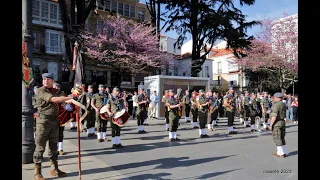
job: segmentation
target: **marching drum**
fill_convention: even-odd
[[[114,116],[112,121],[114,121],[112,122],[120,127],[122,127],[127,123],[130,116],[127,111],[124,110],[126,109],[122,109],[121,111],[116,112]]]
[[[104,106],[100,109],[100,115],[101,119],[106,120],[110,120],[110,118],[107,112],[107,106],[106,105]]]

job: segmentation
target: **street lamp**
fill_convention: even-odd
[[[33,128],[33,108],[31,102],[31,98],[28,92],[29,92],[29,88],[28,88],[22,83],[22,163],[25,164],[32,163],[33,161],[33,155],[35,147],[34,141]],[[26,41],[26,47],[27,55],[29,59],[29,63],[32,64],[32,55],[33,39],[31,31],[32,21],[32,0],[22,0],[22,19],[24,24],[23,29],[24,40]]]

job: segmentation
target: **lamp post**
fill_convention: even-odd
[[[33,130],[33,108],[31,102],[31,98],[29,94],[29,89],[22,83],[22,163],[25,164],[32,163],[33,161],[33,153],[35,148]],[[32,64],[32,57],[33,39],[31,30],[32,22],[32,0],[22,0],[22,20],[24,24],[23,29],[24,42],[25,40],[26,42],[26,49],[30,64]]]

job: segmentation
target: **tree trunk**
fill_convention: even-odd
[[[160,4],[160,0],[157,0],[157,19],[156,17],[157,21],[157,26],[156,27],[158,28],[156,28],[158,35],[157,33],[158,37],[158,41],[160,41],[160,35],[161,31],[160,33],[161,25],[160,27],[161,17]]]

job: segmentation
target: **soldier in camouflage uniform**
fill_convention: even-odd
[[[213,131],[214,131],[214,125],[216,125],[216,123],[218,115],[218,111],[219,103],[217,98],[215,94],[212,94],[212,92],[209,92],[209,96],[208,99],[209,103],[208,118],[209,116],[207,123],[207,129]]]
[[[87,121],[87,125],[86,123],[87,129],[87,136],[90,137],[96,135],[94,134],[95,128],[95,111],[92,107],[91,104],[94,93],[93,95],[93,87],[94,86],[90,85],[88,86],[88,90],[86,98],[87,98],[86,107],[88,111],[88,115],[86,119]]]
[[[250,127],[249,124],[248,120],[250,112],[249,109],[249,103],[250,99],[249,92],[247,91],[245,91],[245,93],[244,97],[241,102],[242,104],[242,110],[243,108],[242,114],[244,125],[244,127]]]
[[[164,94],[162,98],[162,102],[164,103],[164,113],[166,124],[166,130],[169,131],[169,126],[170,128],[169,121],[169,113],[167,105],[166,107],[166,102],[168,98],[169,94],[168,90],[166,90],[165,89]]]
[[[197,93],[198,92],[194,91],[191,98],[190,97],[191,107],[191,111],[193,118],[193,129],[197,129],[199,128],[197,120],[198,118],[198,112],[197,97],[198,99]]]
[[[77,100],[77,97],[62,97],[53,87],[54,80],[53,79],[54,75],[50,73],[45,73],[42,75],[43,81],[42,81],[44,87],[38,88],[37,92],[36,101],[36,108],[38,109],[39,115],[36,122],[36,134],[35,143],[36,147],[34,152],[33,159],[35,164],[35,168],[34,179],[37,180],[44,180],[44,179],[41,173],[41,163],[43,159],[43,153],[44,153],[47,141],[49,141],[49,150],[48,155],[50,159],[51,167],[50,176],[62,177],[66,176],[66,173],[59,170],[58,165],[57,158],[58,156],[57,151],[57,147],[59,132],[58,107],[55,103],[59,103],[64,102],[71,103],[72,98],[73,99]]]
[[[282,158],[286,157],[286,148],[285,133],[286,129],[285,122],[284,118],[286,117],[286,104],[282,102],[283,94],[281,93],[276,93],[275,92],[274,97],[275,104],[273,105],[271,115],[270,113],[271,120],[269,128],[272,130],[273,141],[274,141],[277,147],[277,152],[272,155],[277,157]]]
[[[181,139],[177,138],[177,134],[176,134],[179,124],[178,108],[182,105],[174,98],[174,92],[171,88],[169,91],[169,94],[170,98],[168,98],[166,102],[166,106],[169,107],[169,121],[170,125],[169,132],[169,140],[172,141],[177,141]]]
[[[34,94],[32,96],[32,105],[34,109],[34,128],[33,126],[34,132],[34,137],[35,139],[36,125],[36,119],[38,116],[39,115],[36,107],[36,99],[37,89],[40,87],[38,86],[34,86]]]
[[[108,94],[105,93],[105,89],[104,85],[100,84],[98,89],[99,91],[98,93],[94,94],[91,101],[91,105],[93,109],[95,109],[96,119],[97,137],[97,141],[100,142],[107,142],[108,140],[106,137],[107,126],[108,120],[105,120],[101,119],[100,114],[100,110],[103,106],[107,104],[108,98]]]
[[[206,130],[205,126],[207,122],[208,116],[208,108],[209,102],[205,96],[205,94],[204,90],[200,89],[199,92],[199,99],[197,103],[198,103],[198,109],[199,127],[199,136],[202,138],[208,137],[207,133],[206,135]]]
[[[117,112],[123,110],[121,109],[126,109],[127,105],[125,100],[124,99],[119,97],[120,93],[120,90],[117,88],[113,88],[112,94],[108,100],[107,105],[107,112],[110,117],[113,118],[114,114]],[[112,148],[115,149],[119,148],[123,148],[123,145],[121,145],[120,131],[121,129],[118,125],[114,124],[112,120],[110,120],[111,126],[112,144]]]
[[[268,130],[267,123],[268,123],[270,108],[269,106],[270,102],[268,95],[267,91],[266,93],[265,91],[263,98],[261,100],[261,105],[262,115],[262,119],[264,119],[263,126],[266,130]]]
[[[251,128],[251,132],[255,132],[257,131],[255,125],[255,118],[257,114],[257,105],[256,96],[255,94],[251,94],[251,97],[250,98],[248,108],[249,106],[249,112],[248,117],[250,117],[251,121],[250,120]]]
[[[137,113],[137,121],[138,129],[138,133],[146,133],[146,131],[144,129],[143,123],[147,116],[146,105],[148,102],[147,103],[147,98],[144,94],[143,88],[142,90],[140,87],[138,94],[139,94],[137,98],[137,106],[138,104]]]
[[[189,90],[185,90],[185,96],[183,96],[182,101],[185,106],[185,117],[186,123],[190,123],[191,121],[189,116],[190,112],[190,106],[191,102],[190,101],[190,97]]]
[[[233,88],[229,88],[228,93],[224,98],[223,107],[225,108],[227,119],[228,117],[228,130],[229,134],[237,134],[237,132],[233,130],[233,125],[235,114],[235,110],[236,106],[235,101],[233,94]]]

